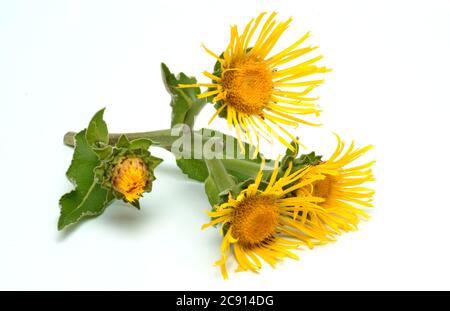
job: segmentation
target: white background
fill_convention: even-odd
[[[245,289],[315,290],[320,289],[450,289],[449,205],[449,108],[450,6],[443,1],[62,1],[12,1],[0,0],[0,289],[146,289],[150,290]],[[300,253],[301,261],[286,260],[275,269],[264,267],[260,274],[231,273],[229,281],[223,281],[217,268],[211,265],[219,256],[220,235],[213,229],[201,231],[199,227],[209,219],[204,212],[208,207],[202,184],[191,181],[179,173],[171,154],[158,150],[154,152],[166,160],[156,171],[157,177],[153,192],[142,200],[143,210],[139,212],[123,203],[115,203],[101,216],[61,233],[56,230],[59,197],[72,188],[64,176],[73,152],[61,142],[66,130],[81,130],[99,108],[107,106],[106,118],[111,131],[141,131],[168,127],[170,120],[169,98],[161,82],[159,64],[164,60],[172,69],[200,77],[203,70],[210,69],[214,61],[199,48],[202,42],[219,54],[228,41],[229,24],[236,23],[241,27],[259,12],[277,10],[282,20],[292,15],[295,19],[280,45],[285,45],[309,30],[314,34],[308,43],[320,45],[324,64],[334,69],[318,92],[324,112],[320,120],[326,125],[318,129],[300,127],[297,132],[309,148],[328,156],[336,146],[331,131],[339,133],[345,140],[355,139],[358,145],[373,143],[377,147],[365,159],[376,159],[375,173],[378,181],[371,185],[377,190],[372,219],[361,226],[362,230],[342,236],[335,244]],[[208,106],[201,114],[197,124],[204,127],[214,109]],[[224,122],[220,120],[211,125],[224,130]]]

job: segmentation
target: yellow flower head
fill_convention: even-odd
[[[361,186],[363,183],[374,180],[371,167],[375,161],[365,163],[352,166],[348,165],[374,147],[370,145],[356,150],[353,142],[348,149],[344,151],[345,144],[338,137],[338,145],[333,155],[327,160],[315,166],[308,168],[304,175],[303,184],[304,186],[296,191],[296,195],[308,197],[312,196],[322,199],[316,203],[321,208],[308,211],[307,216],[313,222],[327,230],[332,234],[339,234],[343,231],[348,231],[355,230],[361,218],[367,219],[369,215],[361,208],[368,207],[372,207],[372,198],[375,190]]]
[[[291,167],[278,179],[278,164],[277,162],[268,183],[262,183],[264,163],[254,181],[235,198],[230,194],[226,202],[215,207],[213,211],[208,213],[212,220],[209,224],[204,224],[203,228],[221,223],[221,232],[224,236],[221,249],[222,257],[215,265],[220,265],[223,277],[227,279],[227,270],[226,266],[229,255],[232,251],[238,265],[237,271],[249,271],[257,272],[261,267],[261,259],[273,266],[283,257],[298,258],[292,251],[300,246],[307,246],[311,248],[316,244],[328,242],[332,239],[327,236],[327,232],[316,226],[308,218],[296,217],[299,210],[309,211],[317,208],[316,202],[317,198],[310,196],[298,196],[292,195],[298,189],[305,185],[300,181],[307,170],[299,170],[290,175]]]
[[[129,157],[122,160],[113,168],[112,177],[112,183],[114,190],[122,194],[127,202],[133,202],[140,198],[143,193],[150,182],[148,169],[143,160],[137,157]]]
[[[276,13],[272,13],[263,23],[265,13],[261,13],[256,19],[252,19],[240,35],[236,25],[231,26],[231,36],[229,44],[224,53],[219,56],[204,47],[206,51],[218,61],[220,68],[213,73],[203,72],[206,76],[212,79],[212,83],[202,83],[190,85],[178,85],[182,88],[203,86],[208,87],[208,91],[200,94],[199,98],[213,96],[212,102],[216,104],[217,112],[212,116],[210,123],[217,115],[226,116],[229,127],[234,126],[237,135],[240,142],[244,138],[257,145],[261,137],[272,143],[274,137],[288,147],[292,148],[288,141],[297,139],[286,130],[284,126],[291,126],[295,127],[300,123],[315,125],[297,117],[300,115],[319,114],[319,108],[313,103],[316,98],[308,97],[309,93],[318,85],[324,81],[320,79],[303,79],[308,76],[329,71],[329,69],[314,65],[322,56],[311,58],[290,66],[285,65],[312,51],[318,47],[299,47],[309,36],[308,32],[297,41],[288,47],[275,54],[270,55],[273,48],[293,19],[282,22],[275,21]],[[262,25],[258,34],[257,29]]]

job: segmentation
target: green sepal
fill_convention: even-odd
[[[154,144],[153,141],[147,138],[138,138],[130,141],[125,134],[124,134],[119,137],[115,147],[119,148],[123,148],[132,150],[136,150],[140,149],[147,150],[150,146]]]
[[[148,155],[147,157],[152,164],[151,168],[154,170],[157,166],[163,162],[163,159],[157,157],[152,155]]]
[[[140,149],[148,150],[147,149],[154,143],[149,139],[144,138],[140,138],[138,139],[132,140],[129,145],[129,148],[133,150]]]
[[[108,145],[105,146],[97,148],[92,148],[92,149],[96,154],[100,160],[103,160],[107,158],[112,154],[112,150],[113,150],[112,146]]]
[[[130,143],[128,139],[125,135],[120,135],[120,136],[115,146],[117,148],[128,148]]]
[[[198,99],[197,97],[201,92],[200,87],[184,88],[179,88],[178,84],[196,84],[197,80],[193,77],[190,77],[183,73],[180,73],[176,76],[172,73],[166,65],[162,62],[161,66],[162,78],[167,91],[171,96],[171,100],[170,104],[172,108],[171,127],[173,127],[178,124],[185,124],[192,128],[194,124],[196,116],[198,115],[206,103],[206,99]]]
[[[317,155],[314,151],[307,154],[302,154],[298,157],[299,146],[294,140],[291,144],[294,150],[288,149],[286,150],[285,155],[280,162],[280,171],[279,175],[283,174],[288,168],[290,163],[292,163],[292,172],[296,171],[305,167],[319,164],[321,161],[322,155]]]
[[[306,165],[317,165],[322,162],[321,158],[323,157],[320,155],[316,155],[314,151],[308,154],[303,154],[298,158],[294,160],[294,164],[299,165],[305,166]]]
[[[135,201],[129,203],[132,205],[132,206],[139,210],[141,209],[140,202],[139,200],[135,200]]]

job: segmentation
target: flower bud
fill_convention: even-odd
[[[111,178],[113,189],[123,195],[126,201],[133,202],[140,198],[151,181],[149,177],[149,171],[147,166],[142,159],[134,156],[122,158],[120,162],[115,165],[112,170]]]

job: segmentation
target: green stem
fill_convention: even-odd
[[[236,187],[236,183],[228,173],[222,161],[218,159],[205,159],[206,166],[208,167],[209,174],[216,186],[220,193],[227,190],[232,190]]]
[[[190,124],[192,129],[195,122],[195,119],[197,116],[201,111],[203,109],[207,102],[205,99],[202,103],[194,105],[194,106],[187,111],[184,121],[185,124]]]
[[[109,141],[111,145],[115,144],[118,140],[120,136],[124,135],[130,140],[141,138],[146,138],[150,139],[156,143],[157,143],[159,147],[166,149],[170,151],[172,144],[175,140],[179,138],[179,136],[175,136],[171,135],[171,129],[166,129],[162,130],[152,131],[147,132],[125,133],[113,133],[109,134]],[[76,134],[75,132],[69,132],[64,135],[64,144],[71,147],[74,147],[74,138]]]
[[[162,148],[171,151],[172,145],[176,140],[180,138],[183,133],[176,135],[172,135],[172,129],[165,129],[156,131],[129,133],[113,133],[109,134],[109,141],[113,146],[118,140],[121,135],[125,135],[130,140],[141,138],[147,138],[152,140],[156,144],[153,146]],[[206,164],[215,167],[216,172],[220,170],[217,161],[220,162],[220,166],[223,166],[228,172],[243,175],[253,179],[257,174],[260,168],[260,164],[256,162],[243,159],[224,159],[220,161],[216,159],[205,160]],[[67,132],[64,137],[64,144],[71,147],[74,147],[74,138],[76,134],[75,132]],[[229,182],[228,178],[230,178],[228,174],[220,177],[221,178],[225,178],[225,182]],[[193,156],[196,150],[188,150]],[[201,140],[207,140],[211,137],[202,137]],[[195,133],[193,135],[198,137],[201,134]],[[269,169],[266,174],[270,174]]]
[[[224,165],[228,171],[234,173],[248,176],[249,178],[253,178],[257,175],[260,169],[261,164],[253,161],[237,159],[223,159],[222,161]],[[263,173],[264,177],[270,176],[271,172],[272,165],[266,164],[266,169]]]

